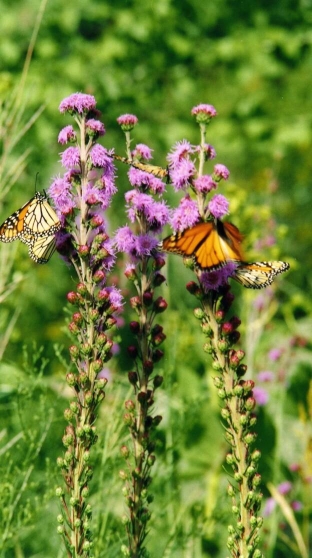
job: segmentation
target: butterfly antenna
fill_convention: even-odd
[[[39,174],[39,170],[36,174],[35,181],[35,194],[37,191],[37,185]]]

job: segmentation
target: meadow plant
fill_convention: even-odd
[[[118,288],[108,285],[107,277],[114,265],[115,259],[112,243],[108,235],[104,214],[116,189],[114,182],[114,165],[108,153],[96,140],[106,132],[104,126],[98,118],[95,99],[90,95],[76,93],[63,100],[60,105],[60,113],[67,113],[73,117],[76,127],[69,125],[62,129],[58,139],[61,144],[74,143],[62,152],[61,161],[65,169],[64,175],[55,178],[49,189],[49,195],[53,200],[63,228],[57,239],[58,249],[66,261],[75,270],[77,278],[76,289],[68,293],[67,301],[76,308],[69,324],[69,330],[75,341],[69,349],[72,362],[72,371],[67,374],[67,383],[73,389],[74,398],[63,414],[68,423],[63,437],[64,455],[57,460],[65,481],[65,491],[61,486],[56,490],[62,505],[62,512],[58,518],[59,524],[58,531],[62,536],[69,556],[93,556],[90,522],[92,510],[88,501],[89,483],[93,473],[90,463],[90,449],[97,442],[96,421],[100,404],[105,396],[105,385],[107,381],[101,374],[105,364],[111,358],[113,341],[107,334],[116,324],[115,313],[122,309],[122,298]]]
[[[155,291],[166,279],[160,272],[166,261],[157,253],[158,236],[169,219],[169,210],[162,197],[166,185],[158,178],[147,172],[134,168],[130,168],[128,175],[132,189],[127,192],[125,196],[128,218],[131,224],[119,229],[115,236],[117,249],[127,254],[129,259],[125,272],[126,277],[134,285],[136,293],[130,300],[131,307],[136,313],[137,319],[130,322],[129,326],[135,342],[128,347],[128,354],[133,363],[132,369],[128,374],[129,381],[133,389],[133,398],[126,401],[124,421],[130,432],[130,443],[122,446],[121,451],[126,463],[126,468],[119,473],[124,482],[124,495],[129,514],[124,518],[128,539],[128,546],[124,545],[122,549],[124,555],[136,558],[148,556],[145,542],[151,514],[149,508],[153,498],[149,488],[152,479],[151,470],[156,458],[155,453],[155,430],[163,417],[153,412],[155,390],[162,385],[163,377],[155,372],[155,365],[164,356],[160,346],[166,338],[162,326],[155,321],[167,309],[167,302],[160,296],[156,297]],[[117,120],[125,134],[128,151],[131,142],[130,131],[138,121],[134,115],[123,115]],[[143,144],[138,144],[132,152],[128,152],[128,157],[142,161],[151,159],[151,150]]]
[[[229,533],[227,545],[232,558],[247,557],[257,558],[263,555],[259,549],[259,533],[262,523],[262,518],[258,516],[261,505],[262,495],[259,490],[261,478],[258,472],[260,453],[254,447],[256,436],[254,429],[256,422],[254,411],[256,403],[253,393],[254,384],[253,380],[243,380],[248,367],[243,363],[244,351],[235,347],[240,337],[238,330],[241,321],[236,315],[229,316],[234,297],[227,280],[234,275],[236,267],[234,263],[230,262],[210,272],[200,269],[193,257],[185,258],[185,264],[197,274],[198,282],[192,281],[187,284],[187,290],[199,301],[199,305],[194,311],[195,317],[200,321],[202,331],[207,339],[203,349],[212,356],[212,366],[216,374],[214,381],[222,406],[221,413],[226,439],[230,446],[226,459],[231,479],[228,490],[235,522],[227,527]],[[202,104],[193,108],[192,112],[200,128],[201,137],[199,146],[193,146],[185,140],[176,144],[168,157],[170,177],[174,190],[186,192],[171,217],[171,224],[177,235],[201,220],[205,220],[210,216],[214,219],[219,219],[229,213],[229,201],[221,194],[210,195],[217,189],[220,182],[228,178],[229,172],[225,165],[215,164],[212,174],[204,174],[204,162],[215,158],[215,149],[205,141],[208,123],[217,115],[214,106]]]

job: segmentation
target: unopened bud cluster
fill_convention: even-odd
[[[214,383],[218,394],[223,403],[221,414],[225,429],[225,437],[231,448],[226,457],[226,463],[231,469],[231,476],[233,481],[229,486],[228,493],[232,500],[232,507],[236,523],[229,527],[228,547],[232,557],[238,558],[244,554],[243,549],[247,549],[247,556],[253,556],[260,552],[257,548],[259,544],[259,531],[262,524],[262,518],[258,516],[261,505],[262,495],[259,491],[261,477],[258,472],[258,464],[260,457],[260,452],[251,448],[257,438],[254,429],[256,418],[254,411],[256,403],[253,394],[254,381],[243,379],[248,369],[243,362],[245,354],[243,350],[234,348],[240,337],[238,330],[240,319],[235,316],[227,317],[234,299],[229,286],[223,287],[216,291],[204,292],[200,286],[194,287],[189,285],[187,289],[201,301],[201,306],[194,311],[195,316],[201,323],[201,328],[207,340],[203,349],[212,356],[212,367],[215,372]]]

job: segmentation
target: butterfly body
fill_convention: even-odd
[[[37,192],[34,197],[25,204],[17,211],[7,218],[0,227],[0,240],[3,242],[11,242],[18,239],[29,247],[29,256],[37,263],[45,263],[49,260],[55,249],[55,233],[61,228],[61,224],[53,208],[49,205],[46,193]]]
[[[229,262],[235,263],[235,270],[232,277],[239,283],[248,288],[259,289],[270,285],[276,275],[285,271],[289,268],[289,263],[279,261],[263,262],[246,262],[244,256],[241,245],[243,236],[234,224],[217,220],[215,221],[203,222],[199,223],[195,226],[167,237],[161,242],[160,247],[163,251],[175,253],[192,258],[196,268],[202,272],[211,272],[222,268]]]
[[[118,156],[120,155],[113,154],[114,159],[129,165],[139,170],[141,170],[148,173],[153,175],[158,178],[163,178],[168,177],[169,173],[168,170],[163,168],[159,166],[153,165],[146,163],[141,163],[137,161],[124,157]]]

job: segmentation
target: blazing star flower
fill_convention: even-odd
[[[229,213],[229,203],[227,199],[222,195],[221,194],[217,194],[210,200],[208,204],[208,208],[210,212],[213,217],[218,218],[220,218]]]
[[[217,183],[212,179],[211,175],[203,175],[195,179],[194,178],[193,184],[196,190],[197,191],[202,193],[205,194],[209,192],[213,189],[217,189]]]
[[[288,494],[291,490],[293,485],[292,484],[290,481],[285,481],[281,483],[277,486],[277,488],[278,492],[283,495],[284,495]]]
[[[122,115],[117,118],[117,123],[122,127],[120,128],[124,131],[131,131],[138,122],[138,118],[134,115],[130,114],[125,114],[123,115]]]
[[[147,145],[140,143],[141,144],[137,144],[135,148],[131,153],[132,158],[143,159],[148,160],[152,159],[152,151]]]
[[[49,195],[53,200],[58,214],[60,213],[65,215],[71,212],[75,205],[71,192],[70,193],[71,184],[63,178],[59,177],[56,177],[50,186],[48,190]]]
[[[165,224],[169,223],[169,218],[170,214],[169,209],[165,202],[163,201],[158,202],[151,200],[151,202],[146,208],[146,216],[151,229],[155,232],[160,232]]]
[[[91,95],[80,93],[75,93],[62,100],[60,104],[59,109],[61,113],[65,113],[67,111],[71,113],[77,112],[81,114],[86,113],[96,108],[96,103],[95,98]]]
[[[253,395],[256,401],[259,406],[265,406],[267,403],[269,399],[269,395],[267,391],[261,387],[255,386],[253,390]]]
[[[181,162],[170,170],[170,175],[171,181],[175,190],[178,191],[187,187],[190,185],[190,180],[196,173],[196,169],[194,164],[191,160],[183,159]]]
[[[109,206],[111,201],[111,197],[104,189],[100,189],[95,186],[90,182],[85,188],[83,194],[83,199],[90,205],[100,204],[102,209],[107,209]]]
[[[153,250],[155,250],[157,246],[158,242],[156,238],[148,234],[142,234],[144,235],[140,235],[135,238],[135,246],[136,256],[139,257],[146,256],[150,256]]]
[[[58,142],[61,144],[65,144],[72,141],[75,141],[77,136],[72,126],[70,125],[68,125],[61,130],[58,136]]]
[[[214,159],[216,156],[216,152],[213,146],[209,144],[204,144],[204,148],[206,159],[209,160]]]
[[[114,312],[122,311],[122,307],[124,303],[123,301],[123,297],[120,290],[115,287],[116,286],[112,286],[110,287],[106,287],[107,292],[108,290],[109,296],[109,300],[112,305],[114,308]]]
[[[282,357],[283,350],[279,348],[273,348],[275,349],[271,349],[268,354],[269,359],[273,361],[274,362],[280,359],[281,355]]]
[[[90,153],[90,158],[94,167],[101,167],[105,168],[108,163],[112,164],[111,163],[110,158],[107,151],[104,147],[99,144],[96,144],[91,148]]]
[[[200,104],[192,108],[191,113],[191,114],[195,116],[198,123],[209,123],[211,119],[217,115],[217,111],[216,110],[212,105],[208,104]]]
[[[274,376],[273,372],[269,371],[262,371],[260,372],[259,372],[257,377],[260,382],[270,382],[274,380]]]
[[[227,284],[229,277],[231,277],[235,271],[237,265],[233,262],[227,262],[222,268],[208,272],[202,272],[200,276],[200,281],[205,291],[207,292],[210,290],[217,290],[219,287]]]
[[[214,176],[216,180],[220,180],[222,179],[227,180],[230,174],[230,173],[226,166],[222,164],[216,164],[214,167]]]
[[[276,502],[273,497],[271,497],[266,500],[266,501],[263,512],[263,516],[266,517],[270,516],[273,512],[276,506]]]
[[[295,501],[291,502],[291,508],[296,512],[298,512],[302,510],[303,509],[303,505],[302,502],[301,502],[297,500],[293,500]]]
[[[132,231],[127,225],[118,229],[117,230],[114,238],[116,247],[119,252],[124,252],[130,254],[132,253],[135,247],[135,236]]]
[[[195,201],[191,200],[187,194],[185,197],[181,199],[180,203],[177,209],[174,210],[171,220],[171,225],[174,230],[182,232],[182,231],[195,225],[198,221],[200,217],[197,204]]]
[[[101,121],[94,119],[88,119],[86,122],[86,128],[87,132],[90,136],[95,137],[103,136],[105,133],[105,129],[104,125]]]
[[[61,162],[62,166],[68,169],[72,169],[74,167],[78,167],[80,164],[80,155],[79,148],[77,147],[70,147],[61,153]]]
[[[168,162],[170,166],[170,167],[175,168],[183,159],[187,158],[190,154],[194,153],[194,149],[191,145],[187,140],[183,140],[178,142],[173,146],[172,151],[167,157]]]

